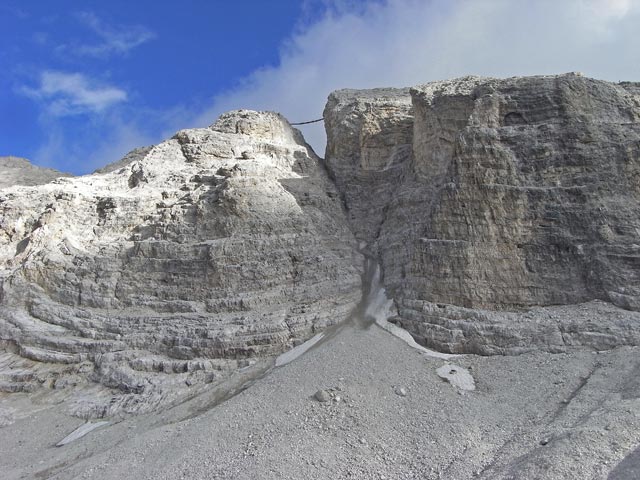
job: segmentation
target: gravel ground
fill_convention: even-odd
[[[350,325],[284,367],[273,369],[240,393],[214,407],[220,395],[203,396],[160,414],[132,417],[98,429],[60,448],[54,445],[84,422],[66,415],[63,405],[38,405],[39,399],[16,394],[0,397],[0,410],[14,422],[1,428],[0,470],[4,479],[30,478],[155,479],[307,479],[324,478],[391,479],[640,479],[640,349],[627,347],[603,353],[585,352],[559,354],[535,353],[510,357],[461,356],[447,360],[428,357],[375,325],[365,328]],[[476,390],[460,390],[437,375],[436,370],[449,362],[467,369],[474,377]],[[324,390],[330,401],[317,401],[317,390]]]

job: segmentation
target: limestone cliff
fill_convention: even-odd
[[[529,320],[519,312],[533,307],[576,304],[598,299],[629,310],[640,310],[640,98],[636,84],[615,84],[569,75],[499,79],[469,77],[424,85],[407,90],[339,91],[331,94],[325,112],[328,140],[326,162],[344,197],[355,234],[381,258],[386,285],[397,302],[399,322],[425,343],[444,350],[489,353],[513,353],[536,346],[554,350],[581,344],[598,348],[639,341],[637,315],[632,325],[617,320],[615,307],[599,306],[600,316],[585,324],[571,314],[543,313],[543,319]]]
[[[311,149],[281,115],[238,110],[223,116],[209,128],[179,131],[173,138],[135,155],[106,173],[59,180],[36,188],[16,187],[0,190],[0,336],[7,351],[15,353],[14,368],[1,371],[0,387],[6,390],[32,389],[42,384],[84,383],[87,378],[129,394],[162,395],[162,382],[203,383],[246,364],[248,359],[279,353],[323,328],[344,319],[360,300],[362,258],[346,222],[338,193]]]
[[[265,112],[237,111],[226,114],[208,128],[184,130],[161,144],[132,151],[124,159],[85,177],[62,178],[34,187],[4,184],[0,196],[0,390],[29,392],[38,388],[100,390],[80,398],[75,414],[99,416],[164,406],[188,386],[197,388],[291,347],[347,317],[361,299],[363,252],[381,261],[384,283],[398,310],[395,320],[423,344],[443,351],[512,355],[535,349],[556,352],[586,347],[601,350],[640,342],[640,88],[634,83],[613,84],[572,75],[501,79],[469,77],[407,89],[343,90],[331,94],[324,115],[328,136],[326,159],[321,161],[281,115]]]

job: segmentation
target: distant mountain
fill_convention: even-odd
[[[58,171],[54,169],[40,167],[32,164],[27,160],[23,158],[11,156],[0,156],[0,188],[4,188],[16,185],[33,186],[48,183],[57,178],[62,177],[68,177],[72,175]]]

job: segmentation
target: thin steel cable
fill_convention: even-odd
[[[294,123],[289,124],[293,126],[297,125],[301,125],[315,123],[319,122],[324,120],[324,118],[314,120],[310,121]]]

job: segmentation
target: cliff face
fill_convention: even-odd
[[[357,239],[370,243],[381,234],[381,229],[386,220],[386,212],[395,195],[398,185],[402,184],[409,166],[412,153],[413,123],[411,99],[408,89],[375,89],[371,90],[341,90],[331,94],[324,112],[325,123],[327,132],[326,165],[347,206],[350,223]]]
[[[499,80],[470,77],[406,89],[342,90],[331,94],[324,115],[328,136],[326,160],[320,160],[281,115],[238,110],[224,115],[209,128],[184,130],[159,145],[139,149],[90,176],[51,179],[37,170],[36,186],[18,186],[19,180],[30,181],[28,165],[12,160],[0,165],[0,463],[3,478],[303,478],[311,472],[318,478],[496,478],[638,478],[640,428],[640,84],[613,84],[570,75]],[[358,306],[352,321],[273,361],[274,356],[347,317]],[[312,343],[314,347],[296,362],[262,375],[273,365],[282,365]],[[495,356],[435,354],[417,346],[414,340],[441,351]],[[105,422],[82,422],[69,416],[108,417]],[[124,414],[161,410],[163,414],[126,418]]]
[[[241,111],[224,115],[210,128],[181,131],[173,138],[142,153],[121,168],[107,173],[60,180],[35,188],[17,187],[0,190],[0,337],[8,350],[36,363],[24,366],[33,372],[28,377],[5,371],[2,386],[6,390],[29,389],[56,379],[48,370],[39,377],[39,367],[56,364],[79,383],[85,376],[126,393],[154,392],[176,372],[179,384],[208,381],[247,363],[244,359],[279,353],[316,332],[345,318],[360,299],[362,259],[346,221],[338,193],[301,135],[278,114]]]
[[[590,326],[555,320],[536,326],[519,315],[492,312],[602,300],[632,311],[640,309],[640,98],[635,84],[616,85],[571,74],[562,76],[518,78],[502,80],[471,77],[419,86],[410,90],[339,91],[331,95],[325,114],[328,136],[327,165],[340,186],[357,236],[381,257],[386,286],[397,302],[399,322],[425,343],[445,350],[490,353],[519,351],[527,340],[551,349],[562,348],[567,342],[601,347],[614,341],[610,334],[630,331],[607,314]],[[588,339],[576,337],[575,329],[595,334]]]
[[[223,378],[258,359],[274,355],[345,319],[361,300],[362,251],[380,260],[384,283],[398,310],[395,320],[423,344],[444,351],[489,354],[516,354],[535,349],[561,353],[579,347],[601,349],[640,344],[640,94],[638,84],[612,84],[571,75],[500,80],[470,77],[407,89],[343,90],[331,94],[324,115],[328,136],[326,160],[322,163],[285,119],[275,113],[242,111],[227,113],[209,128],[184,130],[157,146],[141,148],[90,176],[58,179],[37,187],[13,186],[0,189],[0,348],[0,390],[14,391],[100,384],[120,392],[78,407],[75,413],[102,416],[121,409],[137,411],[169,401],[174,392]]]

